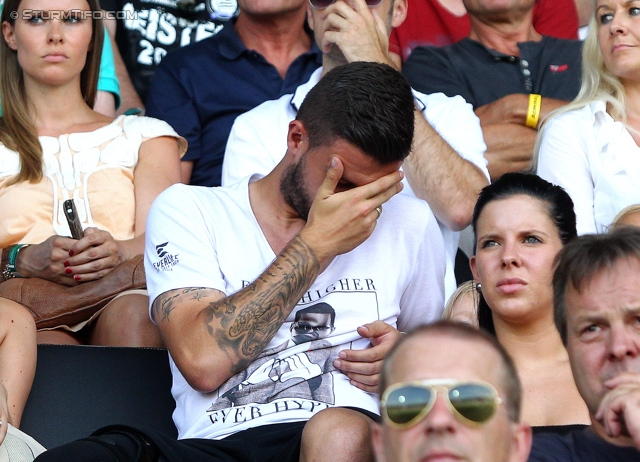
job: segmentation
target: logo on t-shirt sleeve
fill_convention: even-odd
[[[175,266],[179,263],[179,254],[172,254],[169,250],[165,249],[170,245],[168,241],[161,244],[156,245],[155,247],[158,258],[158,260],[153,263],[154,268],[159,271],[172,271]]]

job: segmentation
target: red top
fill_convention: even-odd
[[[401,55],[404,62],[414,47],[422,45],[428,45],[441,46],[448,45],[468,36],[470,32],[470,23],[467,14],[460,17],[455,16],[441,5],[438,0],[408,0],[408,15],[403,24],[393,30],[391,34],[389,50]],[[579,25],[577,12],[574,0],[536,0],[533,13],[533,23],[535,30],[541,34],[561,38],[578,39],[577,33]]]

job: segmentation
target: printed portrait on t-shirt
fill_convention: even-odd
[[[263,404],[282,398],[292,398],[313,400],[329,404],[335,404],[332,375],[328,373],[335,370],[332,362],[337,358],[341,347],[334,347],[329,341],[323,340],[335,330],[335,311],[329,304],[322,302],[296,311],[294,322],[290,326],[291,338],[279,346],[264,351],[249,367],[232,378],[220,390],[220,396],[207,412],[254,403]]]

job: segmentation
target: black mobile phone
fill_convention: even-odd
[[[77,212],[73,199],[68,200],[64,201],[63,206],[65,215],[67,219],[68,224],[71,231],[72,238],[77,239],[81,239],[84,235],[84,234]]]

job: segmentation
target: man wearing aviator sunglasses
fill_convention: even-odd
[[[381,376],[381,423],[373,426],[373,442],[378,462],[406,462],[428,460],[459,460],[497,462],[527,461],[531,443],[531,428],[519,421],[521,389],[512,361],[496,340],[483,333],[462,324],[440,322],[414,330],[398,342],[385,361]]]

